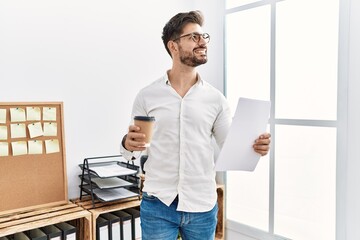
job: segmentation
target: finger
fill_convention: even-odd
[[[129,132],[127,137],[131,140],[137,139],[139,141],[143,141],[145,138],[146,137],[145,134],[141,133],[133,132]]]
[[[139,127],[135,125],[130,125],[129,128],[129,132],[136,132],[140,130],[140,127]]]
[[[259,139],[267,139],[271,138],[271,134],[269,133],[263,133],[265,134],[261,134],[259,137]]]
[[[255,144],[260,145],[270,145],[271,141],[270,139],[257,139],[256,141],[255,139]]]
[[[253,145],[254,150],[257,151],[269,151],[270,148],[269,145],[260,145],[257,144]]]
[[[145,145],[145,141],[144,140],[145,138],[142,133],[140,136],[139,134],[139,137],[132,138],[132,136],[129,140],[129,145],[133,146],[134,147],[142,147]]]
[[[145,146],[145,142],[141,141],[137,141],[130,139],[128,142],[129,150],[134,151],[142,151],[146,149]]]
[[[270,149],[271,148],[267,145],[254,145],[253,148],[255,152],[262,153],[267,153]]]
[[[145,146],[145,135],[142,133],[133,132],[129,132],[127,135],[125,143],[125,148],[130,151],[143,151],[146,149]]]
[[[263,156],[267,155],[268,151],[263,151],[257,150],[254,152],[256,152],[262,156]]]

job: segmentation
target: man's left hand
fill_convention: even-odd
[[[262,156],[265,156],[268,152],[270,148],[271,139],[269,138],[271,137],[270,133],[263,133],[265,134],[261,134],[255,141],[254,146],[253,144],[254,151],[258,153]]]

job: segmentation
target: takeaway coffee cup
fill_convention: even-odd
[[[146,141],[145,147],[149,147],[152,138],[153,126],[155,121],[155,117],[151,116],[135,116],[134,119],[134,124],[139,127],[140,127],[140,133],[144,133],[145,135],[145,143]]]

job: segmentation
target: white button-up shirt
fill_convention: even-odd
[[[164,76],[143,89],[138,93],[133,106],[132,117],[139,115],[152,116],[156,118],[151,145],[147,150],[148,158],[144,167],[146,174],[143,191],[156,197],[169,206],[178,194],[179,199],[177,210],[189,212],[203,212],[211,210],[215,205],[217,199],[214,164],[214,146],[212,140],[213,136],[221,149],[231,124],[231,115],[228,103],[222,93],[209,84],[198,77],[198,80],[182,98],[171,86],[166,73]],[[122,149],[125,155],[130,155],[128,151]]]

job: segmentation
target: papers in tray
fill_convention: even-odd
[[[132,183],[117,177],[112,177],[110,178],[103,178],[105,179],[99,178],[92,178],[91,180],[100,188],[110,188],[119,187],[130,186],[134,184]]]
[[[97,189],[93,189],[94,194],[96,194],[98,198],[104,201],[110,201],[127,198],[138,196],[138,194],[128,190],[124,188],[118,188],[116,189],[109,189],[105,190]]]
[[[119,176],[135,174],[138,172],[136,170],[128,169],[130,168],[123,167],[114,162],[115,163],[101,166],[92,166],[91,165],[90,170],[97,174],[100,178],[112,177]]]

